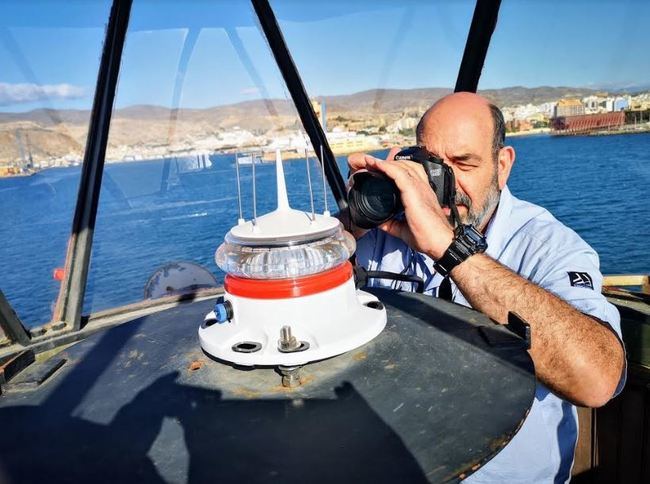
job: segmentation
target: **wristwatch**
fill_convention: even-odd
[[[446,276],[451,272],[451,270],[471,256],[478,253],[483,253],[487,248],[487,243],[485,237],[471,225],[459,224],[454,231],[454,239],[446,251],[440,259],[434,263],[434,267],[439,274]]]

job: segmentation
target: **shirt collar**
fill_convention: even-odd
[[[488,224],[485,234],[488,246],[487,250],[487,254],[494,258],[498,258],[503,241],[507,233],[507,229],[512,210],[513,202],[513,196],[506,185],[501,192],[497,209],[495,213]]]

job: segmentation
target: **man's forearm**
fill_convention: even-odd
[[[616,336],[607,328],[593,319],[581,313],[564,301],[511,271],[486,255],[479,254],[469,258],[451,271],[451,277],[472,307],[484,313],[499,323],[506,324],[508,311],[516,312],[531,325],[531,346],[530,353],[534,361],[538,378],[551,389],[577,404],[596,407],[605,403],[611,396],[621,375],[623,360],[623,350]]]

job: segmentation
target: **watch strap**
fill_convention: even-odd
[[[483,252],[487,249],[487,244],[484,237],[471,225],[462,225],[457,227],[453,241],[440,259],[434,263],[434,267],[441,275],[446,276],[458,265],[474,254]]]
[[[454,249],[457,243],[455,239],[450,246],[439,260],[434,263],[434,266],[437,272],[443,276],[447,276],[453,269],[467,258],[470,254],[465,255],[460,253],[460,252]]]

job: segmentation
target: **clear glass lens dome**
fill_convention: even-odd
[[[298,277],[322,272],[337,266],[348,260],[355,251],[356,245],[354,238],[346,231],[340,229],[332,235],[315,241],[288,245],[268,247],[243,245],[227,235],[225,241],[216,251],[215,258],[217,265],[226,273],[241,277],[256,279],[278,279]]]

